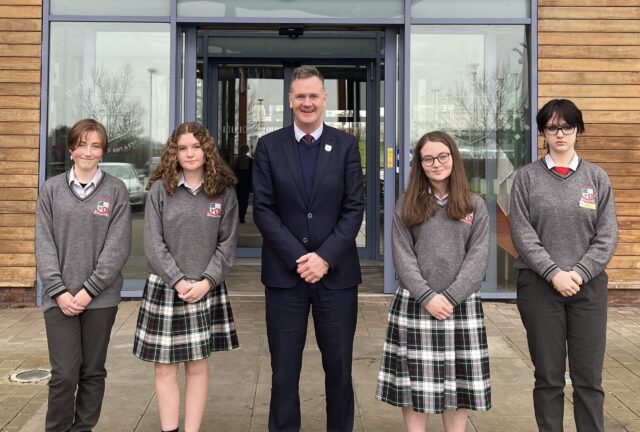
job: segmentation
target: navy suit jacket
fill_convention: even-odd
[[[305,191],[293,126],[280,129],[264,136],[258,141],[253,164],[253,214],[254,220],[263,237],[262,256],[262,283],[268,287],[287,288],[294,286],[302,280],[297,273],[296,259],[309,252],[315,252],[329,264],[330,270],[320,281],[327,289],[341,289],[355,286],[361,283],[360,265],[355,240],[362,222],[364,210],[364,188],[358,143],[356,137],[324,124],[312,193],[308,197]]]

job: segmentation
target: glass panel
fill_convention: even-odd
[[[267,18],[399,18],[404,15],[403,0],[353,0],[348,2],[341,0],[326,0],[321,2],[313,0],[299,1],[281,0],[178,0],[177,7],[178,16],[187,17],[244,17]]]
[[[109,151],[104,158],[104,169],[123,179],[128,189],[133,212],[133,242],[131,255],[124,271],[125,279],[139,279],[132,288],[142,289],[146,271],[142,240],[145,193],[143,189],[150,171],[154,168],[168,135],[169,99],[170,24],[80,23],[53,22],[51,28],[49,79],[48,134],[46,169],[47,178],[70,168],[66,139],[69,128],[78,120],[89,117],[95,118],[106,126],[109,139]]]
[[[328,125],[355,136],[358,138],[363,174],[366,180],[367,172],[367,157],[366,147],[367,143],[366,126],[367,117],[366,108],[366,96],[367,70],[365,66],[347,65],[349,66],[317,66],[325,80],[325,89],[327,93],[327,103],[325,111],[324,122]],[[366,227],[369,216],[366,211],[356,241],[357,247],[367,247]],[[365,179],[365,200],[368,197]],[[373,169],[372,175],[378,175],[378,170]]]
[[[487,277],[486,290],[511,291],[515,290],[515,275],[512,264],[515,253],[510,239],[508,222],[510,191],[515,170],[529,160],[530,145],[528,52],[525,26],[413,26],[411,40],[411,141],[414,145],[421,135],[432,130],[445,130],[455,138],[465,161],[465,167],[472,189],[484,195],[492,218],[492,255]]]
[[[531,4],[530,0],[484,0],[480,1],[458,0],[413,0],[411,10],[412,17],[417,18],[530,18]]]
[[[334,38],[327,38],[326,33],[322,36],[310,32],[299,38],[294,38],[278,36],[274,36],[272,32],[267,32],[260,39],[260,57],[291,58],[317,58],[320,54],[324,57],[345,57],[376,58],[376,39],[371,37],[353,38],[342,36]],[[256,33],[250,35],[220,36],[216,35],[208,37],[208,56],[230,55],[238,56],[249,55],[255,58],[256,52]],[[202,56],[202,52],[198,52],[198,56]]]
[[[101,0],[50,0],[50,13],[54,15],[87,15],[110,16],[168,16],[171,14],[170,9],[171,0],[111,0],[107,1]]]
[[[251,178],[251,161],[258,139],[265,134],[283,127],[284,112],[283,101],[283,66],[241,65],[220,65],[218,69],[218,147],[225,160],[233,167],[238,179],[237,191],[240,211],[240,223],[238,241],[238,247],[262,247],[262,238],[252,219]]]

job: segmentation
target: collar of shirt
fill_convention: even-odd
[[[300,141],[307,133],[298,128],[294,121],[294,128],[295,138],[297,142],[301,142]],[[314,131],[309,135],[313,136],[314,140],[318,140],[322,134],[323,130],[323,123],[321,123],[320,127]]]
[[[90,181],[86,184],[84,188],[83,188],[81,184],[77,179],[75,175],[75,167],[72,167],[69,174],[68,181],[71,186],[76,186],[82,189],[87,189],[91,186],[96,187],[102,177],[102,172],[99,166],[96,171],[96,172]]]
[[[430,186],[429,185],[428,193],[434,195],[437,201],[437,204],[442,207],[447,203],[448,199],[448,193],[446,193],[441,196],[436,193],[432,190]]]
[[[576,171],[579,164],[579,158],[576,152],[574,154],[569,164],[568,163],[568,168],[575,172]],[[547,165],[548,169],[552,170],[557,165],[553,160],[549,154],[547,154],[544,158],[545,164]]]
[[[186,182],[183,172],[180,172],[180,175],[177,186],[183,186],[190,192],[195,195],[200,189],[203,185],[204,181],[202,179],[199,184],[194,187],[192,187],[188,184]]]

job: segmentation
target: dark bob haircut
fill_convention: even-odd
[[[539,133],[543,135],[544,128],[550,120],[554,118],[563,120],[570,126],[576,127],[578,134],[582,134],[585,130],[582,113],[572,101],[565,99],[553,99],[546,103],[539,111],[536,118],[537,125]]]

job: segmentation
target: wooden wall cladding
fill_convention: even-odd
[[[34,304],[35,294],[35,211],[38,183],[40,94],[42,0],[0,0],[0,302],[3,306],[25,304]]]
[[[610,289],[640,290],[640,0],[539,0],[538,5],[538,83],[538,107],[554,98],[567,98],[573,100],[583,112],[587,130],[579,140],[578,153],[586,159],[602,166],[611,177],[616,199],[620,232],[619,245],[607,270],[610,280]],[[542,140],[539,140],[539,155],[543,156]]]

